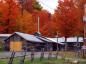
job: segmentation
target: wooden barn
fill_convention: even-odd
[[[19,32],[16,32],[14,33],[9,37],[6,39],[5,40],[4,48],[5,46],[4,50],[7,51],[21,51],[25,50],[30,51],[33,49],[36,51],[41,51],[43,49],[46,51],[50,50],[52,47],[52,50],[57,50],[57,44],[63,45],[61,44],[63,43],[58,43],[49,39],[45,37],[40,35],[41,34],[36,33],[33,35],[28,34]]]
[[[43,47],[45,50],[47,50],[52,46],[50,46],[51,44],[50,43],[51,43],[49,40],[46,39],[47,41],[45,41],[44,39],[39,36],[36,35],[30,35],[30,34],[20,33],[20,32],[15,32],[15,33],[13,33],[13,34],[5,40],[5,43],[4,46],[5,48],[4,49],[5,49],[5,51],[23,51],[23,50],[31,51],[33,48],[35,51],[40,51]],[[47,42],[48,41],[48,42]]]
[[[48,39],[58,43],[62,44],[63,45],[58,45],[59,50],[63,50],[72,51],[81,49],[81,48],[83,45],[83,37],[72,37],[66,38],[66,42],[65,39],[65,37],[60,37],[58,38],[58,42],[57,42],[57,38],[48,38]]]
[[[5,40],[5,50],[8,51],[17,51],[30,50],[33,48],[35,48],[35,47],[40,45],[41,42],[43,45],[43,41],[42,41],[34,36],[34,35],[27,34],[18,32],[16,32],[14,33],[9,37]]]
[[[46,51],[50,50],[52,48],[53,51],[56,51],[57,49],[60,50],[65,50],[65,49],[69,51],[74,50],[80,49],[82,47],[83,43],[83,38],[82,37],[78,37],[78,40],[77,37],[70,37],[66,39],[68,41],[65,42],[65,38],[63,37],[55,38],[51,38],[45,37],[38,33],[36,33],[33,35],[28,34],[19,32],[16,32],[14,33],[7,38],[5,39],[4,48],[5,51],[21,51],[25,50],[30,51],[33,49],[36,51],[41,51],[43,49]]]
[[[67,50],[73,50],[77,51],[81,50],[81,48],[83,45],[83,37],[71,37],[67,38],[67,47],[68,45]]]

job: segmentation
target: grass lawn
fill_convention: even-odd
[[[44,59],[40,60],[41,59],[36,59],[32,62],[28,59],[26,59],[24,64],[74,64],[70,62],[72,62],[72,61],[61,59],[57,59],[53,58],[49,60],[48,59]],[[4,60],[0,60],[0,64],[7,64],[8,63],[8,59],[2,59]],[[19,58],[15,58],[13,64],[19,64]],[[84,62],[80,62],[77,64],[86,64],[86,61],[82,61]]]

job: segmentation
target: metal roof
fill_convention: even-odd
[[[77,37],[71,37],[67,38],[67,41],[66,42],[77,42]],[[61,44],[64,42],[65,42],[65,37],[62,37],[58,38],[58,43],[62,43]],[[78,37],[78,42],[83,42],[83,37]],[[57,42],[57,38],[47,38],[55,42]]]
[[[46,38],[47,37],[40,36],[36,36],[37,38],[45,42],[53,42],[51,43],[55,42],[51,40]]]
[[[64,42],[66,40],[62,37],[63,38],[58,38],[58,42],[57,43],[57,38],[46,38],[48,39],[59,44],[65,44],[61,42]]]
[[[67,38],[67,42],[77,42],[77,37],[69,37],[71,38]],[[78,42],[83,42],[83,38],[81,37],[79,37],[78,40]]]
[[[37,38],[33,35],[28,34],[19,32],[14,32],[19,35],[25,39],[29,41],[36,42],[44,42],[42,41],[41,40]]]
[[[28,34],[19,32],[16,32],[14,33],[10,36],[8,37],[14,36],[12,35],[16,34],[28,41],[35,42],[44,42],[42,41],[41,40],[37,38],[33,35]]]
[[[7,37],[11,36],[11,34],[0,34],[0,37]]]
[[[64,41],[65,43],[65,37],[62,37],[58,38],[58,42],[57,43],[57,38],[50,38],[42,36],[32,35],[24,33],[18,32],[13,33],[12,35],[10,34],[1,34],[0,36],[5,36],[10,37],[11,36],[16,33],[16,34],[17,34],[23,38],[29,41],[36,42],[43,42],[41,43],[45,42],[49,42],[61,44],[65,44],[63,43]],[[77,42],[77,38],[77,37],[71,37],[67,38],[67,41],[66,42],[73,42]],[[79,39],[78,43],[79,42],[83,42],[83,37],[78,37],[79,38],[78,41]]]
[[[55,42],[53,41],[48,39],[42,36],[37,36],[24,33],[18,32],[14,32],[19,35],[25,39],[29,41],[36,42]]]

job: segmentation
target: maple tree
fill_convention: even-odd
[[[55,22],[57,22],[58,32],[59,32],[61,36],[69,37],[70,36],[78,36],[83,33],[81,33],[83,30],[83,26],[82,15],[81,17],[82,13],[81,15],[82,11],[81,9],[76,7],[74,2],[72,1],[74,0],[63,0],[65,1],[59,0],[59,4],[56,11],[55,12],[55,18],[56,16]],[[78,12],[78,10],[79,10],[79,11]]]
[[[17,20],[16,23],[15,31],[18,31],[27,33],[31,34],[36,32],[37,31],[36,24],[37,23],[35,19],[34,21],[35,16],[32,15],[35,13],[36,10],[36,12],[41,11],[42,8],[36,0],[19,0],[20,6],[21,4],[21,9],[20,9],[22,13],[20,13],[17,19],[15,20]],[[37,14],[36,13],[36,15],[37,15]],[[17,30],[17,28],[18,28],[18,29]]]
[[[4,28],[3,16],[4,9],[1,8],[4,8],[3,4],[4,3],[0,2],[0,33],[3,33],[3,31],[5,27]]]
[[[54,27],[53,28],[53,29],[50,27],[54,26],[55,25],[51,24],[53,23],[51,19],[52,15],[47,11],[46,10],[42,10],[38,12],[34,12],[33,15],[33,19],[35,23],[36,27],[36,31],[37,31],[37,27],[38,23],[37,25],[38,21],[38,16],[40,19],[39,18],[40,22],[40,31],[42,35],[48,36],[52,36],[52,32],[53,32]]]
[[[83,21],[84,9],[84,5],[86,2],[86,0],[59,0],[59,5],[58,5],[54,15],[52,15],[47,11],[42,9],[41,5],[35,0],[18,0],[18,3],[13,0],[4,0],[4,2],[3,4],[3,0],[1,0],[0,3],[0,33],[11,33],[15,31],[25,32],[31,34],[35,33],[37,30],[38,17],[40,17],[40,32],[45,36],[55,37],[57,32],[58,32],[60,36],[66,36],[64,37],[75,36],[82,36],[83,34]]]
[[[3,23],[2,25],[5,27],[3,31],[3,33],[12,33],[13,32],[13,28],[15,25],[15,20],[19,12],[19,7],[14,0],[5,0],[5,2],[1,2],[0,6],[0,10],[2,14],[2,17],[0,19]]]
[[[31,13],[27,13],[29,12],[25,10],[23,12],[23,16],[20,14],[16,20],[16,24],[15,31],[18,31],[27,33],[32,34],[36,31],[35,28],[35,24],[33,20],[32,14]]]
[[[42,34],[47,37],[55,37],[57,33],[57,27],[56,23],[51,20],[51,21],[45,23],[47,24],[43,26],[41,30]]]
[[[23,9],[25,9],[29,12],[32,13],[37,10],[38,11],[40,11],[42,8],[38,1],[36,0],[19,0],[20,3]]]

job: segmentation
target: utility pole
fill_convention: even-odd
[[[57,44],[56,42],[57,46],[56,55],[56,58],[58,58],[58,49],[59,51],[58,42],[58,31],[56,36],[57,40]]]
[[[57,52],[58,50],[58,31],[56,36],[57,40]]]
[[[37,31],[40,35],[40,17],[38,17],[38,31]]]

